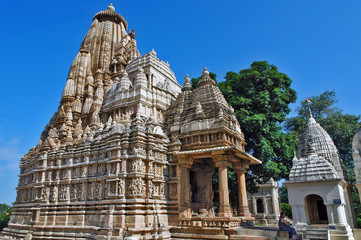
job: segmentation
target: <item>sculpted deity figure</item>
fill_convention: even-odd
[[[65,185],[63,185],[61,189],[60,195],[60,199],[63,200],[68,200],[69,198],[69,187]]]
[[[153,197],[154,184],[153,184],[152,180],[148,180],[148,197],[151,198]]]
[[[191,185],[190,185],[185,188],[185,192],[184,199],[186,203],[190,203],[192,198],[192,196]]]
[[[71,199],[77,200],[78,196],[78,186],[79,185],[75,184],[72,186],[71,193]]]
[[[89,187],[88,196],[91,200],[92,199],[94,198],[95,186],[94,182],[93,182],[91,183],[90,183]]]
[[[47,200],[49,199],[50,189],[48,187],[44,187],[43,189],[42,187],[41,194],[41,199],[48,201]]]
[[[151,162],[149,162],[149,173],[153,173],[153,163]]]
[[[98,182],[97,185],[97,195],[99,200],[101,200],[103,197],[103,186],[102,182]]]
[[[57,201],[58,195],[58,187],[56,186],[54,186],[52,190],[51,201]]]
[[[162,194],[162,197],[165,193],[165,187],[164,183],[161,183],[160,186],[160,192],[159,192],[161,196]]]
[[[86,200],[86,193],[87,195],[86,184],[85,183],[81,183],[81,194],[80,198],[82,201]]]
[[[119,189],[119,194],[120,196],[124,196],[125,194],[125,180],[124,178],[120,178],[119,183],[119,187],[118,185]]]
[[[82,177],[86,177],[87,168],[88,167],[84,166],[82,168]]]

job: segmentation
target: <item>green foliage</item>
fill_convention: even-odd
[[[281,185],[283,186],[279,187],[279,198],[281,203],[289,203],[288,198],[288,194],[287,187],[285,185]]]
[[[197,77],[199,78],[192,78],[191,81],[193,90],[194,89],[198,88],[198,82],[200,81],[201,77]],[[214,73],[210,72],[209,75],[217,84],[217,79],[216,81],[217,75]]]
[[[353,205],[354,203],[355,214],[357,222],[359,229],[361,226],[361,206],[360,202],[359,193],[356,187],[354,186],[353,185],[351,193],[352,197]]]
[[[281,211],[285,213],[287,217],[291,218],[292,220],[292,209],[290,204],[286,203],[281,203]]]
[[[226,81],[218,84],[219,87],[229,104],[235,109],[235,113],[245,136],[246,144],[246,151],[262,161],[263,165],[252,166],[247,177],[248,190],[252,192],[255,188],[254,182],[264,183],[272,177],[277,180],[288,177],[294,152],[295,141],[292,136],[287,134],[282,131],[282,123],[286,120],[286,116],[290,111],[289,104],[295,102],[296,98],[296,92],[291,87],[291,80],[285,73],[280,73],[274,65],[269,64],[265,61],[257,61],[252,63],[250,68],[242,70],[238,73],[232,72],[228,72],[225,77]]]
[[[0,204],[0,232],[3,228],[7,227],[8,222],[9,222],[12,211],[12,207],[6,204]]]

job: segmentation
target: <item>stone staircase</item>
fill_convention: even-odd
[[[305,232],[303,240],[328,240],[328,226],[322,225],[309,225],[309,229]]]

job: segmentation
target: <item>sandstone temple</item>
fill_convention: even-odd
[[[190,79],[186,75],[183,87],[179,85],[169,65],[158,58],[154,50],[144,55],[138,53],[134,30],[128,31],[127,21],[110,5],[107,10],[96,13],[90,27],[71,66],[58,109],[45,128],[38,143],[21,160],[16,202],[8,228],[4,229],[5,239],[122,239],[134,237],[141,239],[160,239],[181,238],[228,239],[242,223],[254,220],[249,211],[245,180],[245,173],[250,165],[260,164],[259,160],[245,152],[245,139],[233,110],[228,104],[205,67],[197,89],[192,89]],[[232,166],[238,176],[238,208],[231,208],[229,200],[227,166]],[[212,173],[218,170],[219,193],[215,196],[212,186]],[[213,207],[216,197],[219,204],[217,210]]]

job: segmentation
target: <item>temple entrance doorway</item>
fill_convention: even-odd
[[[305,201],[306,211],[307,211],[309,224],[328,224],[327,210],[325,205],[321,196],[314,194],[312,194],[305,197]]]
[[[191,192],[190,203],[192,212],[204,214],[208,215],[212,212],[213,208],[213,201],[212,178],[212,174],[215,167],[212,158],[198,158],[200,159],[195,159],[190,169],[189,176],[189,181]]]
[[[256,203],[257,209],[257,213],[264,213],[264,207],[263,200],[261,199],[257,199]]]

